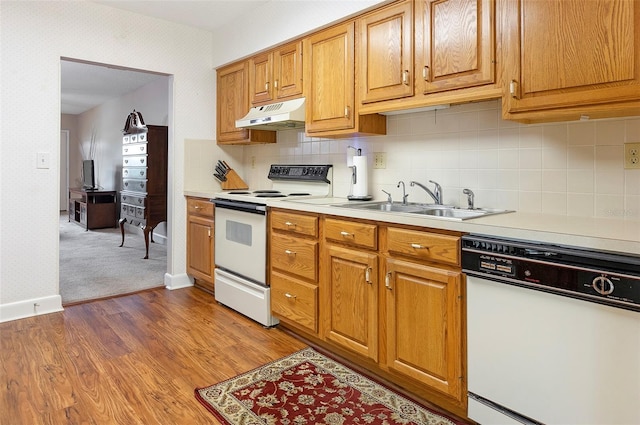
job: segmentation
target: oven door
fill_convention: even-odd
[[[214,199],[215,209],[215,261],[216,267],[243,277],[261,285],[267,285],[266,274],[266,236],[267,230],[266,209],[265,205],[234,201]]]

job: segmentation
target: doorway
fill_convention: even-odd
[[[61,57],[61,116],[60,197],[61,211],[67,210],[69,187],[82,186],[82,161],[88,159],[94,160],[96,183],[100,189],[119,192],[122,188],[122,130],[126,117],[134,109],[142,113],[146,124],[169,126],[170,96],[173,79],[170,75]],[[149,260],[144,260],[144,239],[140,228],[127,226],[124,246],[120,248],[121,237],[116,217],[113,228],[86,230],[74,223],[69,223],[61,213],[60,222],[60,242],[59,291],[64,305],[133,292],[151,287],[164,286],[164,276],[167,271],[167,252],[170,246],[168,223],[162,223],[154,229],[154,241],[149,248]],[[67,139],[66,153],[62,138],[65,131]],[[170,131],[169,146],[173,143]]]

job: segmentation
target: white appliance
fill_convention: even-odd
[[[268,178],[273,181],[272,188],[249,191],[232,191],[220,193],[212,200],[215,206],[215,257],[216,267],[214,273],[215,298],[219,302],[268,327],[276,325],[280,322],[271,315],[270,300],[270,291],[267,260],[267,202],[270,206],[277,200],[308,197],[326,197],[332,194],[331,183],[332,165],[271,165]]]
[[[534,243],[470,235],[463,237],[463,269],[467,276],[468,417],[481,424],[640,424],[640,257]]]
[[[305,124],[305,98],[300,98],[296,99],[265,105],[252,107],[249,111],[246,116],[236,121],[236,127],[258,129],[273,130],[297,128],[303,128]]]

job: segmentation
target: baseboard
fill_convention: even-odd
[[[164,278],[165,287],[170,290],[178,289],[193,286],[193,281],[186,273],[174,275],[168,274],[170,273],[165,273]]]
[[[40,315],[63,311],[63,309],[60,295],[55,295],[53,296],[38,298],[0,305],[0,322],[5,322]]]

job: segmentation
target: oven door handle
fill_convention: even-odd
[[[266,215],[266,205],[247,202],[238,201],[234,201],[219,199],[213,199],[212,201],[216,208],[222,208],[234,210],[244,212],[262,215]]]

